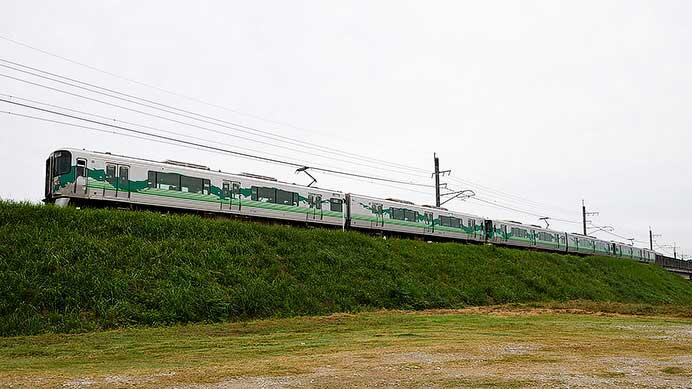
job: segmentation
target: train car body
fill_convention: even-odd
[[[53,152],[46,161],[45,190],[45,201],[51,203],[94,203],[167,208],[252,217],[397,234],[476,242],[588,255],[607,255],[650,263],[657,261],[654,251],[616,242],[608,242],[579,234],[566,233],[511,221],[485,219],[481,217],[437,207],[421,206],[402,200],[384,199],[281,182],[269,177],[213,171],[204,166],[172,161],[159,162],[104,153],[67,148]]]
[[[494,243],[520,247],[535,248],[559,252],[565,252],[567,249],[565,233],[513,221],[497,220],[487,222],[489,241]]]
[[[347,194],[346,199],[348,212],[347,217],[349,228],[428,236],[481,242],[485,241],[484,227],[484,219],[477,216],[449,211],[443,208],[420,206],[406,201],[390,199],[384,199],[354,194]]]
[[[336,226],[344,226],[344,195],[340,192],[280,182],[267,177],[231,174],[212,170],[203,166],[170,161],[160,162],[76,149],[63,149],[53,153],[46,162],[46,176],[45,195],[48,202],[71,200],[78,202],[104,202],[192,210],[204,212],[230,214]]]

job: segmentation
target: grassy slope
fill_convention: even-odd
[[[157,324],[313,314],[379,308],[433,308],[515,302],[585,300],[692,306],[692,283],[656,267],[623,260],[598,257],[578,257],[454,243],[434,244],[409,240],[384,240],[353,232],[265,225],[239,221],[203,219],[199,217],[110,210],[80,210],[6,203],[0,203],[0,335],[29,334],[51,331],[79,331],[135,324]]]

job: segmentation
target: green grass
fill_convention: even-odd
[[[652,265],[604,257],[579,257],[456,243],[428,243],[412,240],[382,239],[355,232],[268,225],[244,221],[207,219],[196,216],[100,209],[78,209],[2,202],[0,206],[0,336],[34,334],[45,332],[77,332],[134,325],[156,325],[349,312],[382,308],[395,309],[455,308],[472,305],[582,300],[602,302],[606,301],[650,306],[669,305],[692,307],[692,283]]]
[[[462,311],[447,312],[429,311],[417,312],[385,311],[209,324],[176,325],[165,327],[130,328],[79,334],[52,334],[0,338],[0,387],[63,387],[74,380],[89,379],[98,387],[110,387],[109,376],[130,378],[130,387],[178,387],[193,384],[215,383],[230,379],[279,376],[288,378],[286,386],[305,386],[310,382],[317,387],[385,386],[401,379],[406,387],[509,387],[568,386],[559,381],[567,376],[619,379],[656,376],[665,378],[678,377],[684,382],[690,374],[684,360],[692,351],[688,333],[690,319],[672,318],[543,313],[523,314],[509,310],[497,310],[491,314]],[[642,375],[627,378],[620,370],[629,366],[632,360],[641,361]],[[678,334],[685,339],[659,338],[660,334]],[[232,387],[257,386],[250,381],[238,382]],[[638,386],[635,381],[620,381],[622,387]],[[319,369],[328,370],[327,374],[319,375]]]

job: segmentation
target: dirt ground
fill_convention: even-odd
[[[658,387],[692,388],[692,320],[684,318],[635,316],[587,313],[575,310],[482,308],[478,309],[407,312],[389,311],[319,317],[267,320],[254,322],[172,327],[161,329],[132,329],[66,336],[51,335],[0,339],[0,387],[54,387],[77,388],[109,387],[234,388],[347,387]]]

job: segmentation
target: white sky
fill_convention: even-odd
[[[683,1],[491,1],[486,2],[434,1],[363,1],[341,2],[310,1],[200,2],[189,7],[169,1],[9,1],[4,1],[0,21],[0,35],[119,75],[229,108],[223,110],[138,85],[0,40],[0,58],[288,137],[391,162],[432,170],[432,154],[437,151],[443,169],[452,169],[453,178],[474,182],[474,186],[444,179],[455,189],[475,189],[478,198],[537,214],[580,221],[582,198],[601,215],[592,218],[596,224],[613,226],[620,235],[648,241],[648,225],[652,225],[661,245],[676,243],[692,255],[691,157],[692,93],[692,3]],[[232,172],[248,171],[302,184],[310,181],[290,168],[10,116],[5,112],[36,113],[0,102],[1,198],[41,200],[44,158],[54,149],[71,146],[161,160],[172,159],[195,162]],[[0,77],[0,93],[41,101],[194,136],[339,169],[431,184],[429,174],[410,172],[402,174],[332,160],[339,157],[327,151],[323,157],[257,143],[141,115]],[[318,186],[378,196],[402,198],[421,203],[434,203],[433,189],[390,187],[316,173]],[[448,203],[450,209],[538,224],[537,217],[469,200]],[[70,90],[77,90],[1,67],[0,73]],[[550,227],[579,232],[581,225],[553,222]],[[233,130],[197,122],[201,126],[228,133]],[[603,232],[601,238],[617,239]]]

